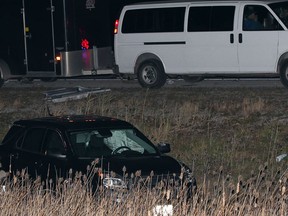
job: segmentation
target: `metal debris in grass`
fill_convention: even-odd
[[[54,102],[55,103],[63,102],[71,100],[77,100],[85,98],[92,94],[101,93],[111,91],[111,89],[95,88],[90,88],[78,86],[78,87],[63,88],[52,90],[45,92],[44,91],[45,99],[45,100]]]

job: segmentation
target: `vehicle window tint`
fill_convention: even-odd
[[[133,129],[128,128],[126,129],[101,129],[78,131],[73,131],[69,133],[70,142],[71,142],[73,150],[76,155],[80,157],[93,157],[95,158],[103,156],[107,156],[113,154],[113,151],[116,151],[116,153],[120,153],[125,150],[129,150],[130,154],[145,155],[156,154],[157,152],[155,148],[151,142],[142,134],[138,131]]]
[[[179,7],[177,8],[168,8],[148,9],[128,10],[125,14],[123,21],[122,29],[122,33],[140,33],[163,32],[182,32],[184,29],[184,23],[185,7]]]
[[[14,126],[11,127],[7,134],[4,138],[2,144],[3,144],[10,141],[11,142],[16,141],[14,140],[20,139],[18,138],[22,135],[20,134],[23,133],[24,129],[23,127],[14,125]]]
[[[283,2],[273,3],[269,4],[270,7],[273,11],[281,20],[286,26],[287,28],[288,26],[288,1]]]
[[[278,22],[274,17],[269,11],[268,9],[263,6],[255,5],[247,5],[244,7],[243,20],[243,30],[246,31],[268,31],[279,30],[283,30],[283,29]]]
[[[25,151],[26,150],[34,152],[40,152],[41,150],[42,143],[43,139],[46,129],[42,128],[32,128],[34,129],[29,129],[26,133],[24,138],[22,147]]]
[[[65,155],[66,152],[64,147],[63,142],[58,132],[57,132],[53,130],[47,130],[47,132],[45,140],[45,153],[49,155],[53,155],[58,154]]]
[[[205,7],[191,7],[189,10],[188,27],[188,31],[191,32],[217,31],[232,31],[233,29],[234,17],[235,11],[235,7],[233,6],[207,6]]]

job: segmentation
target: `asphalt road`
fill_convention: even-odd
[[[29,81],[25,81],[9,80],[5,82],[2,88],[16,88],[39,87],[52,88],[75,87],[79,86],[83,87],[104,88],[118,89],[116,88],[141,88],[141,87],[136,80],[122,80],[117,78],[113,79],[107,79],[100,78],[96,79],[59,79],[54,82],[44,82],[39,80]],[[212,88],[258,88],[262,87],[267,88],[284,88],[279,79],[275,78],[271,79],[265,78],[267,79],[207,79],[201,82],[193,83],[186,82],[181,79],[169,79],[166,84],[163,88]]]

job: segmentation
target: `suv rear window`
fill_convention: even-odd
[[[184,28],[184,23],[185,7],[178,7],[174,8],[166,8],[146,9],[128,10],[125,14],[123,21],[122,29],[122,33],[151,33],[156,32],[154,33],[165,32],[183,32]]]
[[[9,141],[12,140],[16,141],[20,135],[22,131],[23,133],[24,129],[24,128],[20,126],[16,125],[13,125],[8,132],[1,143],[0,144],[4,144]]]
[[[232,31],[233,29],[235,6],[203,6],[199,7],[191,7],[189,11],[188,27],[188,31],[191,32],[217,31]]]

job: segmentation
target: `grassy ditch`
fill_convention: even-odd
[[[192,168],[198,181],[199,188],[198,199],[187,207],[185,202],[179,202],[179,215],[185,215],[180,212],[192,208],[200,214],[221,215],[232,215],[233,210],[236,216],[241,213],[258,215],[262,212],[271,215],[280,215],[281,211],[287,210],[287,195],[285,171],[288,167],[287,159],[276,164],[276,156],[283,153],[288,153],[288,100],[288,91],[283,88],[252,89],[238,88],[222,89],[196,88],[162,89],[158,91],[138,89],[125,89],[97,94],[81,100],[54,104],[50,102],[45,101],[42,92],[46,90],[42,88],[8,89],[3,88],[0,92],[0,138],[1,140],[14,120],[48,115],[48,111],[54,115],[71,114],[93,114],[111,116],[126,120],[134,124],[150,138],[155,144],[162,141],[170,143],[172,148],[171,155],[183,161]],[[98,211],[96,203],[88,201],[94,197],[84,192],[83,197],[89,200],[80,208],[91,208],[91,212]],[[66,197],[54,202],[65,204]],[[14,188],[10,193],[18,191]],[[42,194],[40,199],[46,199]],[[100,204],[105,207],[105,202]],[[271,209],[266,207],[271,204]],[[281,177],[282,182],[278,182]],[[101,201],[106,202],[107,199]]]

